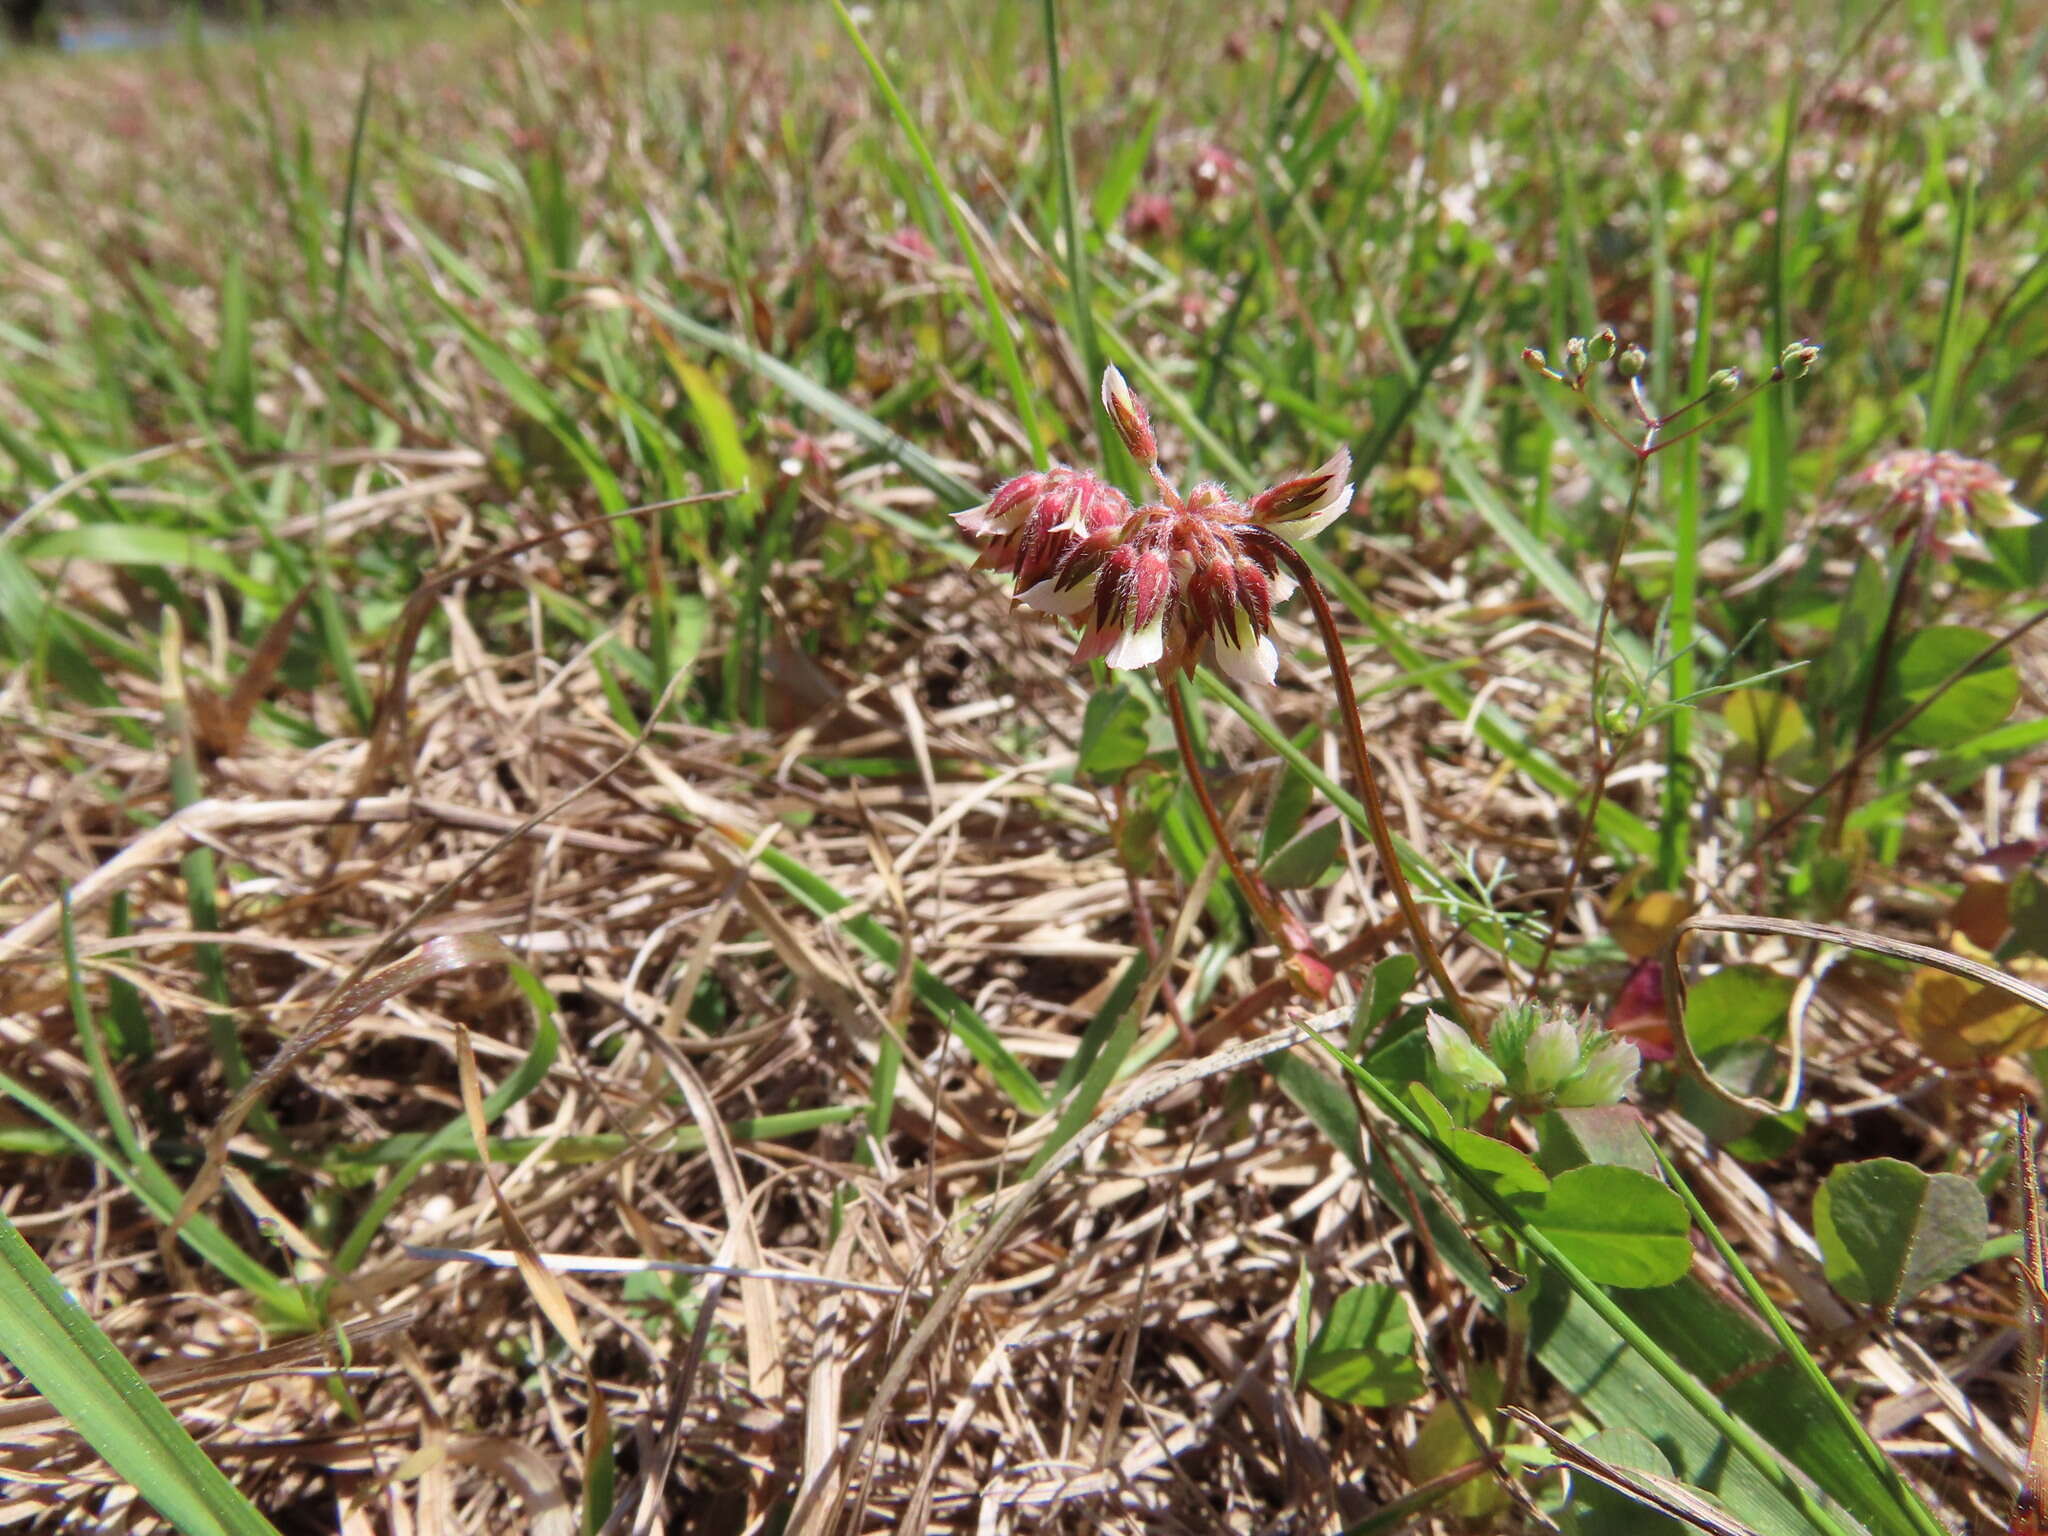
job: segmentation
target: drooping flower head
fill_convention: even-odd
[[[1103,375],[1102,402],[1124,445],[1152,479],[1159,498],[1135,509],[1122,493],[1093,475],[1061,465],[1020,475],[1000,486],[987,504],[954,515],[959,528],[982,544],[977,566],[1011,574],[1013,595],[1037,610],[1071,617],[1083,628],[1076,659],[1101,659],[1112,668],[1194,669],[1211,641],[1218,666],[1239,683],[1274,682],[1278,658],[1271,637],[1273,607],[1293,593],[1294,581],[1282,567],[1281,541],[1303,542],[1344,514],[1352,500],[1349,450],[1341,451],[1317,470],[1274,486],[1243,504],[1214,482],[1182,495],[1161,471],[1150,418],[1115,367]]]
[[[1981,559],[1989,558],[1979,528],[2006,529],[2030,526],[2040,521],[2036,513],[2014,502],[2014,481],[1989,463],[1947,450],[1934,451],[1912,449],[1889,452],[1845,482],[1850,492],[1875,491],[1882,497],[1878,511],[1897,538],[1919,538],[1935,554],[1960,553]]]

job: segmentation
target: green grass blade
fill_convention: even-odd
[[[938,461],[871,415],[795,367],[760,350],[750,342],[699,321],[654,297],[643,295],[639,299],[663,326],[685,339],[739,363],[812,412],[850,432],[868,448],[895,462],[908,474],[957,509],[983,500],[980,490],[945,469]]]
[[[73,1428],[170,1523],[189,1536],[275,1536],[274,1528],[223,1474],[51,1272],[10,1221],[0,1215],[0,1349]]]
[[[701,1127],[684,1124],[660,1141],[651,1141],[619,1133],[490,1137],[485,1150],[492,1163],[516,1163],[540,1153],[549,1163],[571,1166],[603,1162],[647,1148],[688,1155],[703,1151],[707,1140]],[[345,1175],[386,1167],[408,1168],[424,1153],[431,1164],[476,1163],[480,1158],[473,1139],[465,1135],[454,1145],[446,1128],[428,1133],[401,1133],[367,1145],[334,1152],[321,1159],[326,1170]],[[725,1123],[725,1133],[736,1142],[782,1140],[865,1117],[871,1106],[863,1102],[743,1118]],[[505,1093],[527,1076],[531,1056],[499,1090]],[[485,1106],[494,1118],[501,1113],[487,1097]]]
[[[1307,778],[1359,831],[1371,835],[1364,806],[1280,729],[1204,667],[1196,673],[1196,681],[1206,694],[1224,703],[1270,747]],[[1440,897],[1449,893],[1451,883],[1398,834],[1393,840],[1404,869],[1413,883],[1421,888],[1426,901],[1432,892]]]
[[[154,1177],[145,1169],[130,1169],[110,1150],[27,1085],[0,1072],[0,1092],[46,1123],[68,1147],[98,1164],[133,1194],[160,1223],[168,1224],[177,1214],[181,1194],[159,1170]],[[236,1246],[209,1218],[198,1214],[182,1224],[179,1240],[228,1280],[261,1299],[268,1310],[285,1327],[296,1332],[310,1325],[311,1315],[299,1293]]]
[[[1899,1511],[1917,1536],[1947,1536],[1946,1528],[1911,1490],[1890,1459],[1874,1441],[1851,1405],[1844,1399],[1744,1261],[1720,1231],[1662,1148],[1644,1135],[1666,1176],[1741,1287],[1748,1301],[1770,1329],[1778,1345],[1831,1415],[1835,1433],[1824,1438],[1811,1432],[1805,1439],[1798,1464],[1818,1481],[1833,1482],[1837,1496],[1846,1498],[1852,1487],[1866,1495],[1859,1502],[1874,1525],[1898,1529],[1888,1514]]]
[[[254,445],[257,433],[256,381],[252,358],[251,300],[242,251],[232,250],[220,286],[220,340],[216,351],[212,382],[217,403],[247,448]]]
[[[841,22],[868,69],[877,90],[910,145],[944,211],[960,249],[973,274],[982,303],[992,343],[1012,391],[1014,405],[1036,463],[1046,462],[1048,445],[1038,422],[1032,389],[1025,374],[1007,314],[991,280],[977,242],[921,131],[885,68],[870,48],[843,0],[831,0]]]
[[[1097,1045],[1078,1084],[1062,1105],[1052,1132],[1028,1162],[1023,1176],[1030,1177],[1088,1124],[1138,1041],[1142,1024],[1140,1010],[1128,1006],[1115,1016],[1113,1028]],[[1143,967],[1134,961],[1128,973],[1135,975]],[[1147,988],[1143,995],[1152,996],[1152,989]]]
[[[1045,1113],[1049,1104],[1040,1085],[1001,1041],[991,1026],[963,999],[920,962],[913,963],[912,993],[952,1032],[1020,1109],[1033,1117]],[[759,862],[799,901],[819,917],[832,918],[852,902],[787,854],[770,847],[759,854]],[[862,914],[842,922],[839,928],[876,962],[891,967],[901,964],[902,943],[871,916]]]
[[[1699,569],[1702,506],[1702,438],[1695,434],[1677,446],[1677,464],[1670,481],[1674,500],[1673,561],[1669,614],[1671,660],[1670,687],[1673,698],[1691,698],[1697,689],[1695,641],[1698,635]],[[1690,861],[1692,798],[1696,788],[1696,768],[1692,758],[1693,711],[1685,707],[1674,711],[1666,729],[1666,774],[1661,793],[1658,856],[1660,885],[1666,890],[1679,889]],[[1694,400],[1705,394],[1713,366],[1709,343],[1714,315],[1716,244],[1710,236],[1698,266],[1696,338],[1684,397]]]
[[[1565,796],[1582,795],[1585,786],[1547,754],[1530,743],[1518,724],[1491,704],[1475,709],[1476,699],[1450,672],[1429,665],[1426,658],[1390,623],[1367,605],[1361,608],[1347,597],[1388,653],[1441,701],[1452,717],[1468,721],[1481,740],[1550,792]],[[1638,855],[1649,856],[1656,848],[1656,832],[1638,816],[1610,798],[1603,798],[1595,813],[1597,830],[1603,838]]]
[[[1057,0],[1041,0],[1049,76],[1051,109],[1068,282],[1074,327],[1080,350],[1084,386],[1091,386],[1101,373],[1100,347],[1095,333],[1089,259],[1079,219],[1073,149],[1067,117],[1060,50]],[[1106,462],[1122,458],[1120,441],[1107,429],[1107,418],[1098,401],[1090,411],[1098,447]]]
[[[352,127],[343,196],[342,221],[334,269],[326,336],[325,407],[321,415],[321,457],[323,465],[336,437],[341,399],[340,380],[362,161],[373,83],[372,66],[366,61],[361,75]],[[358,731],[368,732],[375,712],[368,687],[356,665],[350,630],[343,612],[326,530],[327,495],[324,474],[315,481],[319,524],[313,548],[315,617],[328,659],[342,687]]]
[[[424,1137],[363,1211],[334,1255],[331,1266],[332,1279],[337,1281],[354,1271],[408,1186],[431,1164],[455,1156],[466,1148],[474,1155],[474,1142],[466,1115],[458,1114],[436,1131]],[[511,965],[508,972],[527,1000],[535,1018],[535,1042],[512,1074],[485,1097],[485,1123],[494,1122],[544,1080],[558,1053],[559,1039],[554,1001],[542,983],[525,966]]]
[[[1108,995],[1084,1029],[1073,1054],[1062,1067],[1050,1095],[1057,1102],[1066,1098],[1087,1073],[1122,1019],[1130,1010],[1144,978],[1145,966],[1134,957],[1118,975]]]
[[[1755,518],[1750,545],[1751,558],[1760,565],[1774,558],[1783,544],[1786,512],[1790,501],[1791,391],[1781,386],[1759,402],[1753,416],[1751,494]],[[1776,217],[1771,230],[1768,288],[1771,319],[1771,362],[1792,340],[1789,315],[1792,300],[1793,270],[1791,157],[1798,126],[1797,82],[1792,83],[1784,105],[1776,172]],[[1773,589],[1766,587],[1763,596],[1768,603]]]
[[[21,539],[19,557],[32,563],[76,559],[107,565],[197,571],[225,582],[246,596],[263,596],[269,586],[248,574],[246,563],[192,531],[124,523],[116,524],[89,523]]]
[[[1948,447],[1951,441],[1964,353],[1960,331],[1960,316],[1965,295],[1967,267],[1976,205],[1974,176],[1965,177],[1955,214],[1946,290],[1932,369],[1932,389],[1928,412],[1927,447],[1937,449]]]

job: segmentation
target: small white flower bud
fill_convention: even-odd
[[[1459,1025],[1432,1013],[1426,1021],[1426,1030],[1436,1065],[1444,1076],[1465,1087],[1505,1087],[1506,1079],[1500,1067]]]

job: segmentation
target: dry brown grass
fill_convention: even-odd
[[[673,381],[650,362],[638,382],[687,461],[680,486],[625,445],[589,352],[600,306],[535,300],[522,242],[541,221],[509,195],[481,204],[431,159],[513,168],[558,150],[580,202],[578,282],[635,292],[659,279],[774,349],[811,348],[834,325],[854,334],[848,394],[959,473],[1021,467],[1022,436],[981,353],[965,273],[899,238],[917,220],[877,165],[896,151],[817,19],[778,13],[735,25],[726,65],[689,73],[698,21],[638,21],[596,55],[590,34],[525,22],[389,60],[382,172],[364,189],[358,334],[336,357],[320,332],[328,279],[269,199],[237,225],[236,200],[273,177],[333,243],[356,42],[326,36],[302,59],[258,61],[279,100],[308,102],[306,170],[237,80],[226,90],[171,61],[38,66],[4,83],[18,103],[48,100],[43,152],[0,174],[0,211],[23,234],[0,312],[25,360],[11,432],[31,435],[53,478],[106,465],[111,503],[140,522],[193,509],[194,536],[253,571],[267,556],[253,523],[226,534],[235,473],[291,483],[277,533],[340,569],[352,662],[383,723],[364,730],[303,612],[289,656],[262,641],[290,596],[197,567],[40,560],[53,608],[90,617],[142,654],[96,651],[111,699],[54,688],[37,657],[0,674],[0,1208],[284,1530],[577,1528],[596,1397],[618,1433],[621,1502],[608,1530],[1337,1531],[1472,1459],[1455,1432],[1508,1370],[1515,1396],[1557,1422],[1573,1410],[1344,1149],[1249,1065],[1304,1013],[1267,949],[1230,940],[1205,869],[1131,872],[1113,844],[1114,806],[1074,769],[1090,684],[1049,626],[913,531],[950,509],[914,477],[718,374],[743,412],[753,464],[813,453],[788,536],[753,583],[750,541],[709,524],[665,578],[706,606],[702,648],[639,737],[617,699],[654,711],[621,658],[651,647],[659,593],[603,525],[601,500],[447,320],[533,341],[521,354],[639,499],[717,488],[716,456]],[[1935,1070],[1894,1023],[1898,978],[1873,966],[1836,966],[1806,1019],[1814,1123],[1792,1156],[1754,1167],[1715,1149],[1666,1097],[1649,1104],[1661,1138],[1890,1450],[1953,1515],[1997,1520],[2019,1453],[2007,1277],[1981,1265],[1894,1322],[1848,1308],[1828,1289],[1807,1231],[1813,1189],[1827,1168],[1885,1153],[1977,1172],[2024,1069]],[[492,1134],[515,1140],[492,1188],[473,1159],[430,1166],[344,1277],[332,1257],[389,1165],[391,1138],[436,1131],[462,1114],[461,1040],[487,1087],[526,1057],[537,1021],[502,969],[470,970],[378,1003],[295,1064],[208,1209],[247,1248],[360,1331],[345,1373],[334,1339],[264,1350],[275,1320],[206,1268],[166,1266],[162,1222],[23,1106],[31,1093],[102,1138],[102,1083],[80,1053],[54,906],[69,889],[98,1010],[131,988],[154,1051],[118,1072],[118,1093],[181,1182],[233,1097],[220,1036],[261,1064],[404,931],[404,946],[474,934],[502,940],[554,999],[561,1050]],[[1588,763],[1586,630],[1534,584],[1404,434],[1379,471],[1377,513],[1341,567],[1428,661],[1460,680],[1569,772]],[[1458,984],[1485,1016],[1527,973],[1467,925],[1546,919],[1578,830],[1579,809],[1493,751],[1369,643],[1355,669],[1397,832],[1434,861],[1465,903],[1438,919]],[[1272,313],[1248,321],[1278,373],[1337,356],[1356,393],[1291,418],[1230,378],[1215,409],[1235,452],[1297,457],[1318,418],[1379,419],[1391,348],[1355,315],[1376,281],[1417,309],[1416,348],[1446,322],[1466,279],[1426,221],[1397,273],[1390,240],[1288,257]],[[1071,1164],[1028,1182],[1053,1127],[1021,1114],[910,985],[914,958],[1048,1082],[1109,994],[1119,966],[1155,965],[1141,1113],[1092,1127]],[[1057,322],[1061,278],[1025,227],[999,223],[1046,157],[1031,123],[996,129],[999,71],[918,78],[950,163],[986,178],[971,188],[999,273],[1041,354],[1043,391],[1079,423],[1089,392]],[[1920,793],[1848,914],[1871,928],[1933,940],[1973,851],[2041,835],[2038,755],[1952,794]],[[1378,1279],[1407,1289],[1433,1390],[1411,1407],[1368,1412],[1297,1390],[1290,1377],[1304,1275],[1317,1313],[1345,1285]],[[0,1521],[146,1528],[153,1517],[34,1401],[0,1406]],[[1241,252],[1115,245],[1121,319],[1157,357],[1203,355]],[[1691,878],[1735,907],[1779,899],[1777,851],[1744,848],[1746,800],[1781,806],[1709,734]],[[1507,204],[1541,203],[1533,84],[1453,37],[1428,57],[1478,99]],[[254,342],[264,445],[238,441],[207,363],[219,341],[224,229],[260,272]],[[1341,875],[1289,899],[1354,968],[1398,932],[1368,851],[1347,826]],[[1603,903],[1626,871],[1610,850],[1578,878],[1554,992],[1604,1007],[1625,975]],[[1493,358],[1541,322],[1507,260],[1469,353],[1450,358],[1443,387],[1486,397],[1485,441],[1513,454]],[[564,1267],[582,1354],[553,1325],[545,1282],[474,1258],[420,1257],[419,1248],[717,1267],[628,1280]],[[1277,760],[1233,716],[1212,716],[1217,780],[1247,844],[1265,813]],[[1561,456],[1549,538],[1592,578],[1614,526],[1600,481]],[[1327,677],[1284,615],[1272,720],[1293,735],[1325,721]],[[1402,171],[1352,212],[1472,170],[1414,119],[1388,141]],[[1487,1471],[1418,1518],[1469,1529],[1525,1521]],[[901,1046],[889,1122],[734,1135],[745,1121],[866,1106]],[[1221,123],[1251,134],[1242,95],[1210,114],[1177,106],[1159,155],[1172,167]],[[1684,231],[1753,230],[1769,186],[1675,210]],[[759,601],[760,723],[720,692]],[[1793,945],[1725,937],[1700,957],[1799,972],[1812,957]],[[1647,821],[1659,814],[1654,744],[1626,761],[1611,796]],[[2008,418],[2035,356],[1985,386],[1984,434],[2034,445]],[[769,847],[852,902],[823,917],[760,862]],[[1599,173],[1626,184],[1614,102],[1589,103]],[[192,848],[218,860],[220,921],[194,932]],[[1846,426],[1815,429],[1801,492],[1853,451]],[[1732,106],[1704,126],[1768,164],[1768,139]],[[432,234],[476,262],[480,295],[418,255]],[[1616,595],[1617,628],[1648,635],[1661,589]],[[1489,213],[1488,234],[1545,243],[1549,214]],[[1919,75],[1899,115],[1845,141],[1860,151],[1920,120]],[[1986,249],[2025,248],[2024,176]],[[870,913],[907,962],[882,965],[847,932]],[[1424,51],[1404,20],[1373,46],[1390,72]],[[27,469],[0,485],[7,527],[44,489]],[[184,327],[152,344],[139,314],[159,288]],[[1128,121],[1083,127],[1085,163],[1099,168]],[[155,665],[167,613],[210,620]],[[1635,277],[1601,274],[1617,309],[1648,312]],[[73,166],[83,233],[69,232],[55,166]],[[608,339],[652,359],[659,339],[635,318]],[[37,408],[74,390],[78,442]],[[421,647],[399,642],[405,601],[423,588]],[[1723,301],[1762,305],[1756,257]],[[1695,1272],[1719,1294],[1734,1286],[1703,1243]],[[227,1001],[211,996],[202,946],[218,946]],[[1982,126],[1987,143],[2026,143],[2025,122]],[[38,508],[61,531],[85,497]]]

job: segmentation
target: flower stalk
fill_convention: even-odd
[[[1703,433],[1766,389],[1807,375],[1819,359],[1821,347],[1804,338],[1783,348],[1776,365],[1760,381],[1749,383],[1738,368],[1722,368],[1709,376],[1706,391],[1665,413],[1654,409],[1642,381],[1649,360],[1640,346],[1622,343],[1610,327],[1589,338],[1571,337],[1565,348],[1565,371],[1552,369],[1543,351],[1525,348],[1522,361],[1544,379],[1566,386],[1582,403],[1594,423],[1631,453],[1632,473],[1628,503],[1607,566],[1593,639],[1590,680],[1593,768],[1590,795],[1552,911],[1551,922],[1527,987],[1533,992],[1544,983],[1581,874],[1591,850],[1598,813],[1624,746],[1603,720],[1604,665],[1609,628],[1623,561],[1635,532],[1652,458]],[[1608,415],[1591,386],[1599,370],[1610,363],[1624,389],[1632,430],[1626,430]],[[1670,436],[1665,435],[1698,410],[1705,413]]]
[[[1298,993],[1315,1001],[1326,999],[1334,981],[1334,972],[1318,953],[1304,924],[1283,906],[1265,880],[1241,859],[1210,791],[1195,747],[1186,712],[1183,683],[1168,673],[1160,678],[1174,728],[1177,746],[1199,806],[1227,866],[1264,930],[1283,949],[1290,981]]]
[[[1465,1018],[1462,999],[1429,932],[1427,924],[1407,880],[1385,814],[1383,799],[1365,742],[1362,721],[1348,661],[1330,604],[1302,554],[1291,546],[1283,546],[1275,553],[1308,597],[1336,686],[1338,711],[1365,810],[1370,838],[1417,954],[1454,1018]]]

